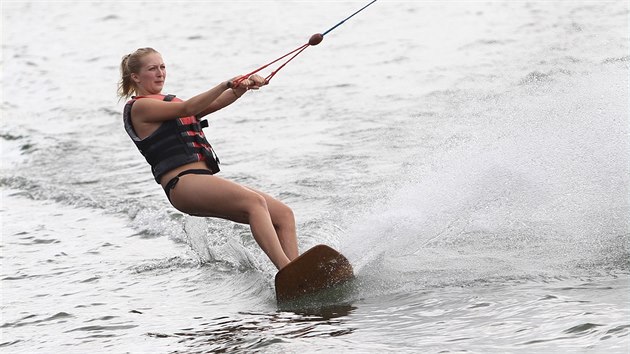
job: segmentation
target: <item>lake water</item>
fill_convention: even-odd
[[[222,160],[222,176],[268,192],[290,205],[297,216],[300,252],[322,242],[344,253],[354,266],[358,278],[337,291],[287,307],[276,305],[273,284],[275,268],[253,241],[247,226],[184,215],[172,208],[122,127],[122,105],[115,95],[120,57],[140,47],[152,46],[162,53],[169,72],[165,91],[186,99],[227,79],[249,71],[306,42],[312,33],[323,32],[365,4],[361,2],[226,2],[121,2],[3,1],[2,6],[2,161],[0,179],[2,232],[1,253],[2,317],[0,349],[6,353],[409,352],[627,353],[630,349],[630,278],[629,5],[627,1],[379,1],[328,34],[320,45],[309,48],[276,75],[269,86],[212,115],[206,132]]]

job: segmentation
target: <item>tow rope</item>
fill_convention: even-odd
[[[314,34],[310,37],[308,42],[280,57],[256,69],[255,70],[236,79],[232,82],[232,86],[236,87],[244,80],[273,64],[293,54],[293,55],[275,70],[270,73],[265,79],[267,83],[288,63],[310,46],[315,46],[322,42],[324,36],[341,25],[345,22],[378,0],[374,0],[369,3],[332,27],[327,30],[323,33],[318,33]]]

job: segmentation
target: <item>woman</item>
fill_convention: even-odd
[[[267,84],[261,76],[253,75],[234,86],[232,80],[223,82],[208,90],[185,101],[161,93],[166,79],[166,69],[160,53],[151,48],[140,48],[131,54],[124,56],[121,65],[121,78],[117,92],[121,98],[132,98],[125,106],[123,118],[127,132],[151,166],[155,179],[164,189],[171,204],[181,212],[197,216],[216,217],[250,225],[251,231],[256,241],[279,270],[298,256],[295,222],[292,210],[286,205],[266,194],[213,175],[219,171],[217,158],[203,133],[199,118],[232,104],[250,89],[258,89]]]

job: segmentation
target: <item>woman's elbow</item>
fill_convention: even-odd
[[[200,111],[191,105],[184,105],[184,110],[183,108],[182,116],[197,116],[200,112]]]

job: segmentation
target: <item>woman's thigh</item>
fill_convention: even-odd
[[[266,207],[265,198],[254,191],[233,182],[214,175],[191,175],[182,176],[170,194],[173,206],[182,212],[197,216],[216,217],[227,219],[241,223],[248,223],[248,214],[252,207],[262,206]]]

